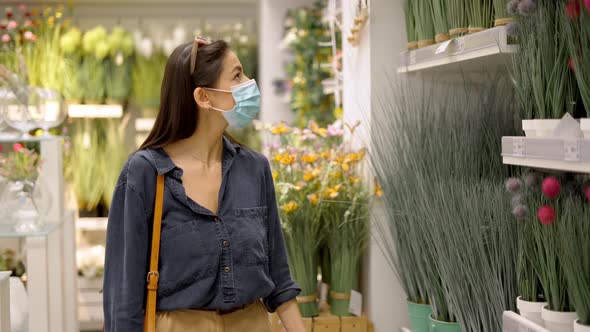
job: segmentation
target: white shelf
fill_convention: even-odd
[[[76,118],[121,118],[123,114],[123,109],[122,105],[111,105],[73,104],[69,104],[68,107],[68,113],[69,117]]]
[[[86,231],[105,231],[107,228],[108,218],[80,218],[76,221],[76,225],[78,229]]]
[[[489,29],[476,33],[460,37],[444,43],[440,43],[415,50],[402,52],[400,61],[401,65],[398,69],[398,73],[406,73],[424,70],[443,71],[482,71],[501,70],[511,64],[511,56],[518,51],[518,46],[508,44],[507,39],[506,27],[502,26]]]
[[[409,328],[403,327],[401,327],[400,330],[402,332],[412,332]]]
[[[581,173],[590,173],[590,139],[572,139],[550,138],[514,137],[502,137],[502,155],[504,164],[523,166],[542,169],[563,171]]]
[[[155,118],[137,118],[135,121],[135,127],[136,131],[141,132],[149,132],[151,131],[153,127],[155,122]]]
[[[514,312],[510,311],[504,311],[503,316],[503,327],[502,332],[519,332],[523,331],[532,332],[550,332],[550,331],[536,324],[522,316],[521,316]]]

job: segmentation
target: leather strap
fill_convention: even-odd
[[[156,304],[158,284],[159,277],[158,268],[160,241],[162,216],[164,193],[164,175],[158,175],[157,180],[154,213],[151,251],[149,271],[147,275],[147,297],[144,322],[144,332],[155,332],[156,328]]]

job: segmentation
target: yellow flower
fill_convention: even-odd
[[[277,154],[274,156],[274,159],[277,163],[278,161],[279,163],[282,158],[282,154]]]
[[[284,153],[281,158],[280,161],[281,164],[286,165],[292,165],[295,161],[295,155],[291,155],[287,153]]]
[[[324,195],[325,197],[334,198],[338,197],[341,184],[339,184],[331,188],[329,187],[325,190]]]
[[[285,133],[289,133],[292,129],[287,126],[285,126],[284,122],[280,122],[279,124],[271,128],[271,133],[275,135],[281,135]]]
[[[343,170],[346,171],[348,171],[350,168],[347,162],[343,162],[345,163],[341,163],[343,164],[341,165]]]
[[[318,177],[320,173],[320,168],[312,169],[308,167],[307,171],[305,172],[304,173],[304,181],[309,181],[314,179]]]
[[[374,183],[374,193],[377,197],[381,197],[383,194],[382,188],[381,187],[375,178]]]
[[[321,158],[325,160],[327,160],[331,159],[331,155],[330,151],[325,151],[321,153]]]
[[[317,194],[311,194],[307,196],[308,200],[310,201],[312,205],[317,205],[319,202],[319,198]]]
[[[282,208],[286,214],[290,213],[298,209],[298,204],[294,201],[290,201],[290,202],[282,206]]]
[[[331,173],[330,176],[334,179],[340,178],[342,176],[342,172],[338,171],[337,172]]]
[[[310,122],[310,130],[315,134],[322,137],[327,137],[327,130],[328,129],[319,127],[314,121]]]
[[[359,182],[360,180],[360,178],[352,176],[350,178],[351,183],[355,184]]]
[[[272,174],[273,180],[276,181],[278,177],[279,174],[278,171],[273,171]]]
[[[311,154],[307,154],[302,156],[303,161],[307,163],[314,163],[317,159],[318,158],[317,154],[313,153]]]

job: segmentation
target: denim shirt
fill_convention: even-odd
[[[219,209],[216,215],[187,197],[182,182],[183,170],[176,166],[163,149],[149,149],[138,151],[129,158],[122,171],[115,190],[108,220],[103,295],[105,326],[106,332],[143,332],[143,325],[147,277],[150,253],[156,183],[156,174],[165,174],[165,188],[160,247],[159,272],[159,287],[157,293],[157,311],[168,311],[183,309],[208,309],[231,310],[262,299],[268,311],[273,312],[282,304],[296,297],[301,291],[291,277],[276,203],[274,186],[269,163],[264,156],[234,144],[223,137],[222,182],[219,194]]]

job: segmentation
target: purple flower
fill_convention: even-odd
[[[520,204],[520,205],[515,206],[512,211],[512,214],[516,217],[520,219],[522,219],[528,216],[528,208],[524,205]]]
[[[522,204],[523,196],[522,194],[517,194],[512,197],[511,202],[512,206],[515,207]]]
[[[520,179],[512,177],[507,180],[506,179],[505,185],[506,189],[510,192],[516,193],[517,192],[522,188],[522,182]]]
[[[327,130],[327,136],[330,137],[342,136],[344,134],[344,130],[333,125],[328,125]]]
[[[512,16],[517,14],[517,12],[520,0],[511,0],[507,5],[507,10],[508,14]]]
[[[527,16],[532,14],[536,10],[537,6],[534,0],[522,0],[518,5],[518,9],[519,13],[523,16]]]
[[[511,22],[507,24],[506,29],[506,33],[510,36],[515,36],[518,34],[519,30],[520,27],[518,22]]]

